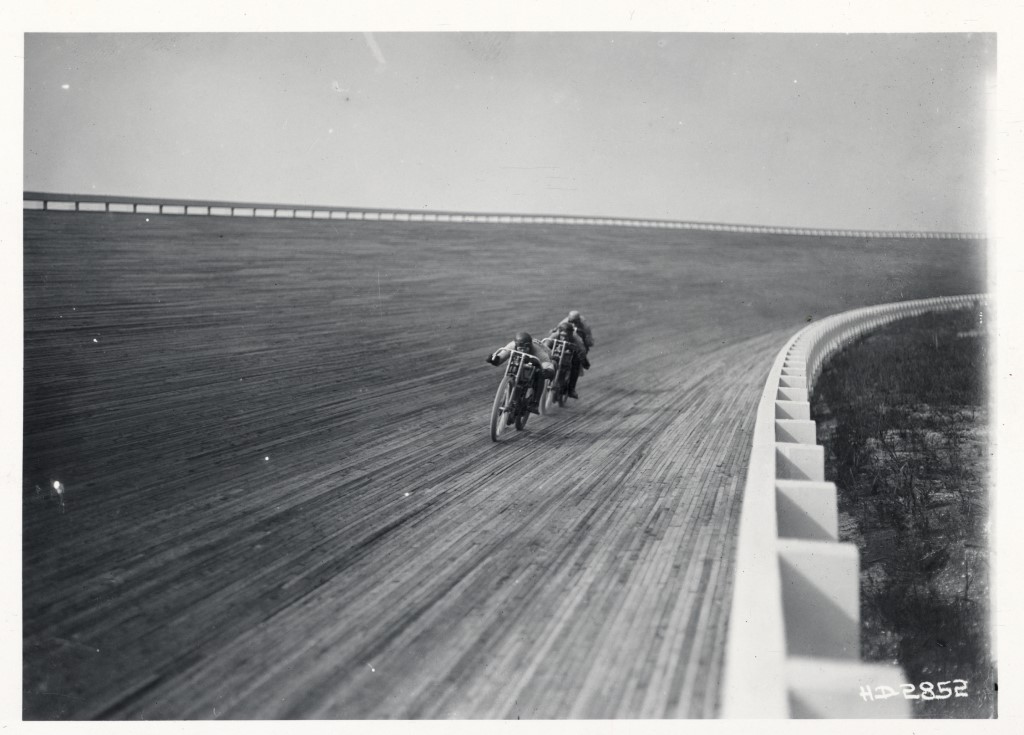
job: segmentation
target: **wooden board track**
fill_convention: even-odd
[[[716,716],[731,583],[732,555],[755,405],[772,358],[783,341],[807,320],[864,304],[984,289],[983,253],[964,241],[864,240],[596,227],[349,222],[25,212],[25,373],[23,513],[24,715],[26,719],[402,718],[647,718]],[[489,440],[486,421],[500,373],[483,358],[520,328],[542,335],[571,308],[580,308],[595,327],[593,367],[580,382],[580,398],[498,445]]]

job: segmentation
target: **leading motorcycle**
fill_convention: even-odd
[[[513,349],[509,350],[510,354],[504,375],[496,393],[490,416],[490,432],[492,441],[497,442],[510,426],[515,426],[516,431],[521,431],[525,426],[529,417],[528,405],[532,398],[534,371],[539,369],[539,361],[533,355]]]

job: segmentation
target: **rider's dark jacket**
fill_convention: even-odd
[[[554,370],[554,366],[552,360],[551,355],[547,348],[539,341],[535,339],[532,342],[531,348],[527,351],[541,361],[542,370]],[[500,364],[507,360],[510,355],[510,351],[516,348],[514,339],[503,347],[496,351],[493,355],[496,359],[496,364]]]
[[[583,320],[581,316],[576,323],[572,323],[582,340],[588,350],[595,345],[591,329]]]
[[[582,355],[586,354],[587,349],[583,341],[580,337],[574,330],[570,330],[567,341],[570,345],[576,348],[578,354]],[[555,327],[548,336],[541,341],[549,350],[553,350],[554,346],[554,342],[558,337],[559,331],[559,327]]]

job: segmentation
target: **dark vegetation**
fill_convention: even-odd
[[[832,360],[816,384],[812,411],[818,423],[819,442],[826,448],[826,476],[839,486],[840,540],[857,543],[861,554],[862,659],[900,663],[910,683],[968,680],[969,697],[913,702],[915,717],[995,717],[996,711],[995,674],[991,634],[990,542],[988,474],[988,414],[986,396],[987,348],[985,314],[977,309],[902,320],[859,341]]]

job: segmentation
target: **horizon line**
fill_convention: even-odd
[[[23,190],[23,210],[137,213],[137,206],[158,207],[158,214],[202,216],[244,216],[251,217],[309,219],[381,220],[381,215],[393,215],[383,220],[410,221],[451,221],[452,216],[460,218],[455,222],[488,223],[563,224],[580,224],[763,233],[773,234],[987,240],[987,233],[926,230],[884,230],[747,224],[690,220],[593,215],[562,215],[507,212],[490,212],[438,209],[419,209],[299,204],[203,199],[60,193]],[[75,204],[74,209],[50,208],[48,202]],[[91,207],[80,210],[79,203],[104,205],[103,210]],[[212,215],[211,209],[231,209],[228,214]],[[183,208],[182,212],[163,212],[164,206]],[[253,210],[253,215],[236,215],[236,209]],[[133,210],[110,209],[110,205],[125,207],[130,205]],[[256,210],[271,211],[271,215],[255,215]],[[205,208],[207,212],[188,212],[190,208]],[[346,217],[332,217],[332,213],[344,213]],[[41,207],[24,206],[31,203],[40,203]],[[291,212],[290,217],[277,212]],[[377,215],[367,219],[366,214]],[[350,213],[362,216],[349,217]]]

